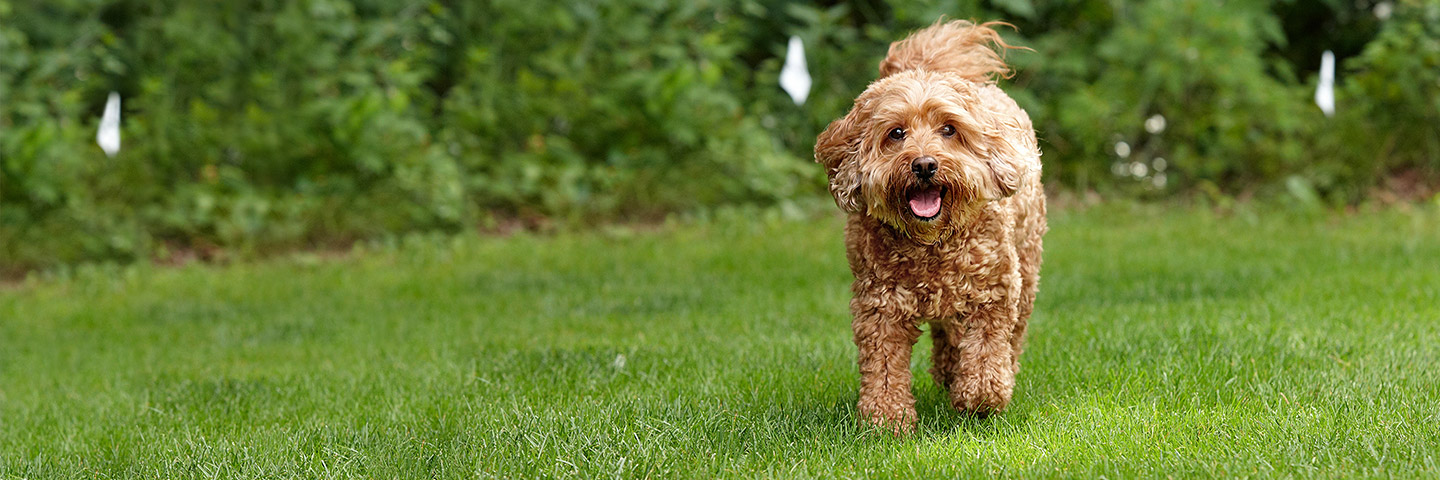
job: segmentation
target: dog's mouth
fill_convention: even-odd
[[[926,221],[933,220],[939,216],[941,212],[942,201],[945,191],[942,187],[934,186],[930,187],[923,187],[910,192],[908,198],[908,204],[912,213],[921,220]]]

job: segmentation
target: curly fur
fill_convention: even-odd
[[[848,260],[855,278],[851,308],[861,381],[858,409],[862,419],[896,432],[910,430],[915,420],[910,369],[911,350],[925,323],[931,324],[935,380],[947,391],[953,408],[983,414],[999,411],[1010,402],[1026,325],[1035,299],[1046,221],[1039,148],[1029,116],[993,82],[1010,72],[1000,56],[1007,47],[991,26],[956,20],[937,23],[893,44],[880,66],[880,77],[857,98],[850,113],[832,123],[817,139],[816,161],[825,166],[835,202],[849,216],[845,230]],[[943,188],[940,213],[929,219],[918,218],[907,200],[919,190]],[[938,170],[929,180],[912,173],[911,162],[925,155],[938,161]],[[898,127],[907,133],[902,140],[890,139],[889,132]]]

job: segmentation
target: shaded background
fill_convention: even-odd
[[[1034,50],[1010,52],[1019,75],[1001,83],[1035,118],[1050,188],[1115,196],[1227,199],[1263,195],[1319,206],[1353,205],[1374,198],[1422,198],[1434,194],[1440,162],[1440,0],[1359,1],[1067,0],[778,2],[754,1],[300,1],[0,0],[0,271],[10,273],[86,261],[113,261],[336,245],[399,232],[650,219],[730,205],[791,206],[825,201],[823,172],[809,160],[815,134],[841,114],[870,80],[889,42],[940,17],[1009,20],[1008,41]],[[776,84],[790,35],[803,38],[815,84],[806,105],[796,106]],[[123,96],[123,150],[109,159],[95,146],[95,128],[110,91]],[[1312,102],[1323,50],[1337,54],[1337,114],[1328,119]]]

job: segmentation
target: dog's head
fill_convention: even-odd
[[[986,109],[979,97],[982,85],[949,73],[912,70],[890,75],[872,84],[856,101],[850,113],[831,123],[816,141],[816,161],[826,166],[830,190],[841,210],[872,216],[921,243],[933,244],[946,237],[987,202],[1009,196],[1018,189],[1025,175],[1019,160],[1022,150],[1007,133],[1020,131],[1019,119]]]

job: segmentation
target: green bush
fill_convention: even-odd
[[[480,36],[476,44],[451,46],[449,75],[439,130],[455,152],[467,152],[465,170],[472,173],[468,187],[481,209],[526,215],[643,214],[733,202],[774,202],[795,196],[797,183],[813,175],[810,169],[782,147],[756,116],[747,114],[747,98],[740,94],[751,84],[749,69],[738,57],[747,47],[744,36],[746,25],[730,2],[602,2],[594,5],[502,0],[445,12],[444,22],[462,38]]]
[[[1303,103],[1304,92],[1269,74],[1264,52],[1268,46],[1284,42],[1279,24],[1260,2],[1224,4],[1206,0],[1178,0],[1140,4],[1116,11],[1116,25],[1089,52],[1094,58],[1091,81],[1055,97],[1048,122],[1066,141],[1056,154],[1093,160],[1060,164],[1083,179],[1118,176],[1127,181],[1139,180],[1144,188],[1164,190],[1205,185],[1245,185],[1274,178],[1294,167],[1303,152],[1297,137],[1306,122],[1320,118],[1320,111]]]
[[[1328,153],[1306,173],[1313,183],[1343,199],[1361,198],[1368,188],[1382,184],[1389,175],[1397,175],[1410,184],[1398,188],[1433,188],[1440,176],[1440,2],[1403,1],[1398,3],[1391,18],[1359,55],[1346,62],[1344,72],[1352,74],[1337,91],[1337,118],[1323,124],[1315,139],[1315,151]]]
[[[0,271],[96,260],[129,260],[189,250],[203,254],[323,245],[411,230],[454,230],[514,219],[586,223],[737,204],[772,205],[823,194],[823,175],[809,160],[815,135],[870,82],[889,42],[940,17],[1012,20],[1007,38],[1034,51],[1011,50],[1009,58],[1020,70],[1005,86],[1037,120],[1050,186],[1144,195],[1205,191],[1231,194],[1297,184],[1337,203],[1353,202],[1397,173],[1427,181],[1440,177],[1437,132],[1437,1],[1403,0],[1388,21],[1375,20],[1368,4],[1340,0],[1255,2],[1072,0],[833,0],[810,5],[778,0],[622,0],[609,2],[304,0],[224,2],[113,0],[0,1]],[[797,107],[776,85],[788,36],[803,38],[815,84],[808,103]],[[1310,102],[1317,52],[1328,47],[1342,54],[1338,116],[1326,119]],[[123,96],[123,151],[109,159],[93,144],[99,113],[110,90]],[[1340,31],[1333,47],[1311,29]],[[1165,129],[1144,127],[1163,117]]]

